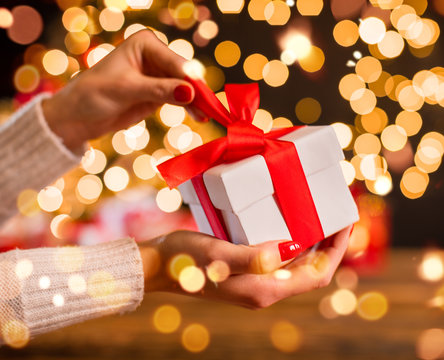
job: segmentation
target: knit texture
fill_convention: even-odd
[[[144,281],[142,261],[137,245],[133,239],[125,239],[92,246],[77,247],[42,248],[27,250],[14,250],[0,255],[0,345],[5,343],[13,347],[24,347],[33,336],[65,326],[104,315],[134,310],[142,301],[144,290]],[[41,95],[14,114],[9,121],[0,126],[0,225],[16,212],[16,198],[26,188],[38,190],[54,181],[78,163],[80,158],[68,150],[57,136],[52,133],[45,121],[40,102],[49,95]]]
[[[142,263],[136,243],[130,238],[92,246],[76,247],[42,248],[27,250],[14,250],[0,255],[0,314],[1,332],[0,341],[14,347],[21,347],[29,341],[30,337],[59,328],[100,316],[134,310],[139,305],[144,293]]]
[[[44,94],[36,97],[12,115],[11,119],[0,126],[0,225],[8,218],[17,212],[16,200],[22,190],[28,189],[40,190],[54,181],[79,163],[80,157],[69,151],[58,137],[51,131],[44,118],[41,105],[41,101],[51,95]]]

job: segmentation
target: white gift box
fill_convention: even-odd
[[[215,166],[203,174],[204,183],[214,207],[220,210],[230,239],[233,243],[250,245],[272,240],[291,239],[289,231],[274,197],[274,187],[264,158],[260,154],[232,163]],[[359,218],[357,207],[345,181],[340,163],[344,156],[333,128],[329,126],[307,126],[294,131],[279,138],[281,140],[292,142],[296,148],[325,237],[327,237],[356,222]],[[186,204],[187,202],[201,232],[214,235],[190,179],[178,187]]]

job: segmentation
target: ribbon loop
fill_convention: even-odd
[[[257,83],[252,83],[250,84],[225,84],[225,91],[230,110],[231,120],[234,122],[244,122],[251,123],[256,112],[259,106],[259,89]]]
[[[263,131],[250,123],[243,122],[239,122],[227,127],[227,147],[224,156],[224,161],[231,162],[249,157],[253,155],[262,153],[265,145],[265,139]]]

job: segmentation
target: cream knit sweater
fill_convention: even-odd
[[[142,262],[136,243],[129,238],[93,246],[77,247],[44,248],[28,250],[14,250],[0,255],[0,344],[7,344],[14,347],[23,347],[33,336],[75,323],[107,314],[134,310],[140,303],[143,297],[144,285]],[[15,214],[17,197],[22,190],[29,188],[38,190],[51,183],[70,169],[78,164],[80,158],[68,150],[46,124],[41,107],[41,100],[49,95],[43,95],[36,98],[13,115],[9,121],[0,126],[0,226],[10,217]]]

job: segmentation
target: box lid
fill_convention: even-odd
[[[344,155],[333,127],[329,126],[307,126],[280,137],[280,140],[292,142],[295,144],[304,172],[308,176],[328,167],[344,159]]]
[[[203,176],[205,185],[209,193],[211,200],[216,208],[237,213],[248,207],[254,203],[274,193],[272,181],[264,158],[259,154],[254,156],[235,162],[214,167],[205,172]],[[342,151],[333,128],[329,126],[307,126],[294,131],[280,138],[282,140],[294,143],[298,152],[305,175],[310,175],[335,164],[344,158]]]

